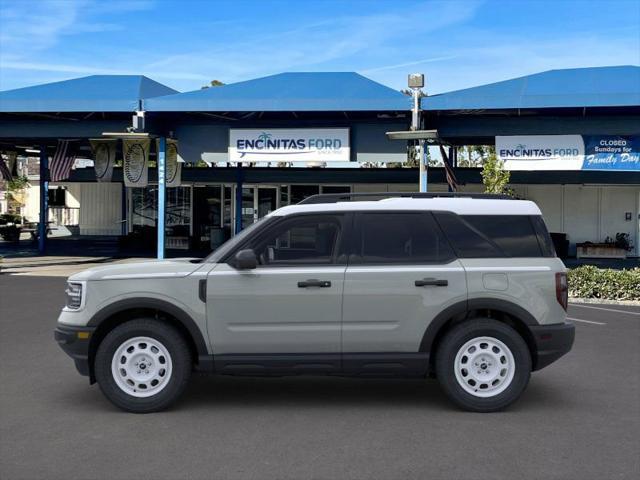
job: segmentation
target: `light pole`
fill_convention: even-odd
[[[420,127],[419,111],[420,113],[420,98],[424,84],[424,75],[419,73],[417,73],[408,75],[408,87],[411,89],[413,101],[411,131],[418,131]],[[419,192],[427,192],[427,171],[425,145],[424,139],[419,139],[416,149],[416,154],[419,165]]]

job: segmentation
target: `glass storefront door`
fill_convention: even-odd
[[[257,221],[258,219],[262,218],[279,207],[280,196],[279,193],[279,187],[275,186],[256,186],[246,185],[242,187],[242,227],[243,229]],[[235,218],[236,209],[232,207],[232,213]],[[235,186],[234,188],[234,203],[235,201]]]

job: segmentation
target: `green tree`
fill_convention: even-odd
[[[6,186],[7,190],[5,196],[8,202],[8,208],[10,212],[20,213],[25,204],[25,199],[26,189],[30,188],[30,185],[27,176],[16,176],[11,180],[6,182]]]
[[[498,158],[494,151],[487,156],[487,157],[483,164],[483,168],[481,173],[486,193],[499,194],[511,194],[510,190],[506,187],[510,179],[510,172],[504,169],[504,162]]]
[[[211,81],[209,85],[205,85],[200,88],[203,89],[207,89],[212,87],[216,87],[223,86],[226,84],[216,79],[215,79]]]

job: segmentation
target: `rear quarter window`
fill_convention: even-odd
[[[539,257],[543,256],[537,232],[530,217],[523,215],[458,215],[450,213],[437,213],[436,217],[459,257],[464,258],[528,257]]]

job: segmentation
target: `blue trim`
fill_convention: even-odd
[[[46,253],[47,233],[48,211],[48,187],[49,169],[47,152],[45,144],[40,147],[40,202],[39,223],[38,228],[39,232],[38,243],[38,249],[40,254],[43,255]]]
[[[166,137],[159,137],[157,158],[158,178],[158,206],[157,229],[157,259],[164,259],[165,241],[165,225],[166,203]]]

